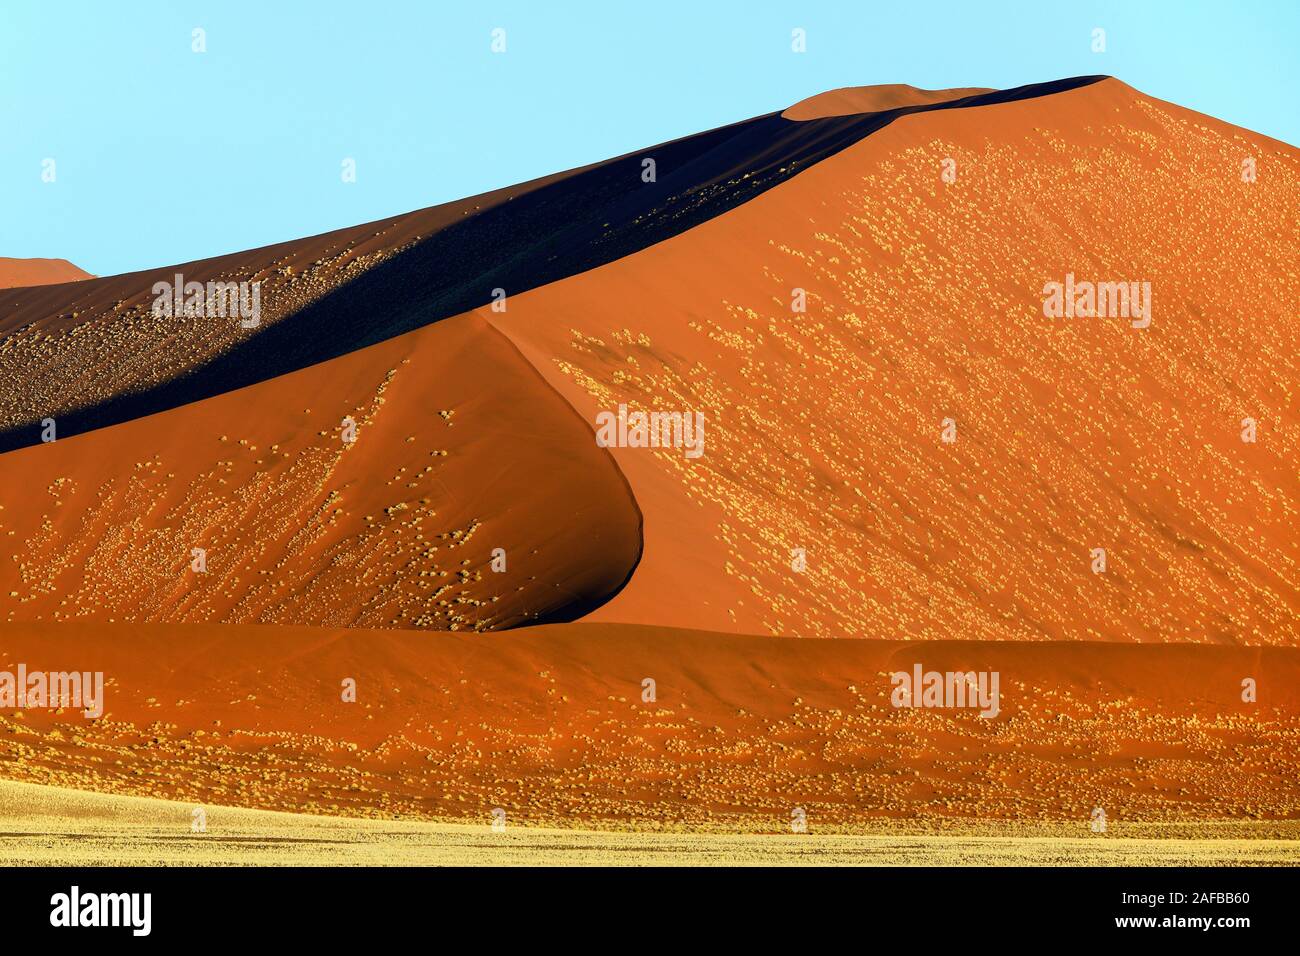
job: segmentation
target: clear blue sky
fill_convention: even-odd
[[[923,87],[1011,86],[1081,74],[1109,73],[1150,94],[1299,145],[1300,2],[1022,2],[682,0],[522,0],[518,2],[271,0],[0,0],[0,256],[61,257],[101,275],[181,262],[326,231],[485,191],[784,107],[810,94],[840,86],[901,82]],[[791,53],[791,29],[807,30],[807,53]],[[506,29],[506,53],[491,53],[491,30]],[[1091,52],[1092,28],[1106,29],[1107,52]],[[344,157],[357,160],[357,182],[340,181]],[[206,30],[207,53],[191,52],[193,28]],[[55,183],[41,182],[42,160],[55,159]]]

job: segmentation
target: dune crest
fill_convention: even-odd
[[[640,554],[640,513],[610,455],[590,441],[584,424],[499,333],[474,316],[462,316],[298,372],[167,412],[9,453],[0,458],[0,540],[5,542],[0,621],[58,621],[75,630],[91,622],[132,621],[321,624],[442,630],[479,630],[576,617],[600,604],[626,581]]]
[[[59,415],[67,434],[99,428],[196,401],[341,356],[494,301],[498,291],[510,296],[600,267],[719,217],[893,123],[901,113],[888,112],[796,122],[768,114],[494,192],[326,234],[195,262],[62,286],[0,291],[0,333],[7,333],[0,356],[0,451],[40,441],[35,424],[48,415]],[[158,281],[173,282],[179,272],[186,281],[260,282],[262,323],[254,330],[234,322],[153,316],[151,287]],[[1037,98],[1097,82],[1100,77],[1078,77],[975,97],[972,104]],[[116,361],[101,361],[105,342],[110,342]],[[655,163],[655,176],[643,178],[645,160]],[[909,110],[948,109],[938,103],[913,106]]]
[[[800,101],[781,113],[784,119],[803,121],[941,103],[992,92],[989,88],[956,88],[937,90],[926,90],[903,84],[884,84],[869,86],[841,88],[817,94]]]

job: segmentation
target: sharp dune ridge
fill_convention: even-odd
[[[702,409],[708,420],[708,452],[692,462],[669,450],[611,448],[646,515],[644,554],[633,581],[593,618],[758,633],[927,639],[1196,642],[1295,645],[1300,638],[1300,547],[1293,532],[1300,510],[1293,465],[1300,450],[1300,370],[1293,347],[1300,277],[1285,265],[1300,259],[1300,157],[1292,147],[1160,102],[1109,79],[1045,97],[908,116],[726,215],[609,265],[519,296],[504,315],[483,311],[587,418],[618,406]],[[1044,283],[1068,274],[1151,282],[1156,305],[1150,327],[1136,330],[1125,319],[1049,319],[1043,312]],[[1246,156],[1270,172],[1250,184],[1239,175]],[[1247,417],[1268,437],[1242,442]],[[807,571],[791,571],[792,549],[803,549]],[[1092,573],[1093,550],[1106,553],[1106,572]],[[795,289],[806,294],[807,313],[792,310]],[[940,178],[946,159],[955,163],[955,182]]]
[[[577,617],[621,589],[639,559],[641,514],[622,475],[608,454],[591,443],[586,425],[498,331],[473,316],[379,344],[347,358],[101,431],[7,453],[0,477],[0,540],[23,546],[6,554],[0,609],[3,621],[142,621],[323,624],[476,630]],[[500,546],[509,552],[502,574],[483,561]],[[193,570],[194,548],[204,552],[204,570]],[[356,434],[347,442],[344,422],[351,422]]]
[[[72,290],[0,292],[0,331],[7,331],[0,363],[8,387],[0,391],[0,450],[39,442],[40,430],[32,399],[39,396],[44,414],[58,415],[69,435],[144,416],[328,360],[488,303],[497,287],[512,295],[601,266],[723,214],[908,114],[1041,97],[1103,79],[1082,77],[939,102],[925,102],[863,114],[794,121],[773,113],[511,188],[362,226],[210,260],[102,279]],[[258,330],[216,321],[199,325],[183,317],[157,319],[149,313],[155,281],[171,281],[178,272],[188,280],[263,280],[264,316]],[[650,184],[641,180],[643,158],[654,158],[658,177]],[[98,360],[106,346],[116,355],[112,363]]]

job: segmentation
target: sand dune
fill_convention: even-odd
[[[1043,822],[1085,830],[1096,806],[1113,822],[1179,825],[1230,819],[1253,821],[1250,836],[1284,834],[1269,821],[1295,819],[1300,791],[1300,649],[1062,643],[929,643],[770,638],[618,625],[552,625],[497,634],[425,635],[399,631],[199,625],[18,624],[0,633],[0,664],[7,668],[103,670],[109,682],[103,719],[38,711],[0,714],[7,778],[66,787],[298,812],[448,820],[485,820],[498,806],[517,824],[787,832],[795,806],[822,832],[863,832],[878,820]],[[993,669],[1000,673],[1000,712],[991,720],[968,710],[894,708],[889,673],[919,664],[935,670]],[[1257,681],[1258,703],[1242,703],[1242,680]],[[356,680],[357,702],[342,701],[343,679]],[[645,678],[654,680],[654,701],[642,698]]]
[[[131,418],[156,404],[189,403],[149,427],[97,433],[64,457],[45,449],[11,458],[3,519],[16,555],[66,552],[6,589],[12,619],[96,618],[340,622],[359,609],[316,620],[287,610],[316,570],[315,557],[286,559],[295,572],[283,585],[269,570],[324,499],[303,491],[268,558],[248,558],[217,604],[154,591],[186,585],[76,509],[47,529],[43,510],[19,506],[26,488],[75,482],[86,496],[108,492],[99,449],[132,449],[141,469],[166,430],[175,453],[211,465],[220,439],[302,382],[386,376],[392,360],[439,351],[437,325],[490,321],[586,421],[550,445],[555,457],[602,460],[585,435],[598,411],[627,405],[703,412],[708,420],[705,458],[648,450],[612,449],[623,514],[641,510],[646,547],[636,577],[593,619],[804,635],[1037,640],[1049,639],[1294,644],[1297,640],[1295,432],[1290,303],[1297,278],[1273,267],[1295,257],[1295,150],[1157,101],[1111,79],[915,105],[864,117],[737,127],[676,144],[692,158],[670,176],[681,195],[723,176],[732,196],[687,217],[695,226],[641,249],[657,228],[619,232],[620,258],[508,299],[507,309],[432,321],[475,284],[455,263],[431,272],[425,255],[440,243],[549,235],[567,190],[598,188],[616,207],[622,159],[483,203],[413,213],[375,246],[383,264],[330,265],[358,275],[311,306],[289,312],[199,369],[186,350],[204,337],[161,325],[154,355],[175,361],[165,385],[139,392],[154,362],[128,348],[84,351],[74,363],[44,353],[46,336],[114,336],[89,319],[39,334],[41,361],[26,348],[30,331],[6,337],[0,355],[18,370],[9,380],[19,443],[35,441],[47,410],[90,401],[100,371],[112,402],[90,406],[91,420],[53,413],[65,440],[103,415]],[[1047,320],[1040,312],[1044,280],[1103,269],[1106,277],[1151,281],[1159,304],[1151,329],[1135,330],[1122,320]],[[766,138],[810,127],[821,161],[752,193],[735,174]],[[277,249],[271,263],[353,245],[363,228]],[[571,605],[614,593],[641,546],[621,545],[615,567]],[[587,561],[577,531],[537,562],[569,569]],[[60,594],[76,576],[95,578],[102,562],[146,570]],[[169,529],[195,499],[155,475],[150,493],[178,497]],[[598,261],[607,251],[596,238],[548,273]],[[778,138],[762,168],[789,169],[791,141]],[[1234,173],[1248,151],[1269,174],[1246,184]],[[581,494],[555,482],[549,500],[581,512]],[[199,543],[197,527],[168,543],[170,563]],[[1261,442],[1245,446],[1238,435],[1245,415],[1260,420]],[[343,350],[298,378],[269,373]],[[362,398],[358,392],[312,427],[331,428]],[[128,610],[142,573],[153,579],[144,610]],[[362,350],[351,346],[412,323],[430,323]],[[514,414],[503,402],[477,435],[485,438]],[[474,546],[470,567],[482,568],[503,541]],[[1165,228],[1180,215],[1196,221],[1195,238]],[[103,612],[93,604],[128,579],[134,582]],[[147,517],[135,537],[173,537]],[[1092,549],[1106,549],[1108,572],[1091,574]],[[226,397],[242,381],[252,381],[240,409]],[[940,444],[944,418],[959,430],[956,445]],[[898,90],[865,91],[878,105],[898,99]],[[805,290],[809,312],[791,312],[794,289]],[[792,549],[806,550],[807,572],[792,572]],[[956,162],[956,182],[940,179],[945,158]],[[1252,196],[1252,217],[1239,216],[1241,196]],[[271,254],[242,254],[248,268]],[[473,363],[466,376],[490,381]]]
[[[97,280],[71,288],[0,293],[0,332],[8,332],[0,352],[0,450],[36,443],[41,419],[56,415],[70,435],[206,398],[343,355],[493,301],[497,288],[509,296],[605,265],[722,215],[913,111],[954,108],[958,103],[919,103],[901,109],[796,122],[774,113],[493,193],[323,235],[208,260]],[[152,316],[153,286],[179,274],[188,281],[261,281],[262,317],[254,330],[229,320]],[[961,101],[965,105],[1040,97],[1100,79],[1082,77],[991,93]],[[647,178],[646,159],[654,160],[654,176]]]
[[[3,777],[60,789],[35,800],[59,820],[124,810],[80,807],[72,789],[224,807],[437,823],[394,841],[399,858],[480,859],[447,825],[484,820],[497,807],[524,829],[519,859],[562,860],[565,853],[699,853],[698,859],[819,859],[1113,861],[1086,828],[1099,807],[1137,859],[1293,859],[1300,758],[1300,567],[1295,322],[1300,157],[1294,148],[1147,97],[1114,79],[1088,77],[1008,91],[835,90],[787,110],[492,194],[292,243],[163,270],[2,292],[0,299],[0,538],[0,668],[103,670],[109,681],[106,715],[0,710]],[[259,327],[149,315],[150,284],[173,275],[265,281],[265,320]],[[915,666],[1001,675],[1000,713],[891,707],[889,673]],[[1046,317],[1043,285],[1066,277],[1152,284],[1152,321]],[[618,409],[704,413],[704,451],[597,446],[596,416]],[[645,834],[787,834],[797,807],[818,835],[863,838],[851,846],[659,841]],[[389,837],[342,822],[323,842],[350,859],[374,859]],[[83,846],[135,860],[171,817],[115,840],[100,827]],[[637,831],[630,844],[585,834],[561,850],[544,829]],[[217,862],[233,854],[182,836],[175,845]],[[53,854],[74,853],[79,831],[58,823]],[[240,816],[234,835],[294,831]],[[32,860],[34,829],[0,850]],[[1172,848],[1171,838],[1246,844]],[[1258,442],[1240,440],[1244,417],[1258,422]],[[955,842],[904,845],[901,832]],[[305,859],[267,845],[262,860]]]
[[[428,250],[458,237],[474,245],[530,225],[545,234],[569,189],[600,187],[614,205],[621,160],[498,197],[492,215],[461,204],[407,216],[345,286],[347,334],[311,306],[288,313],[199,369],[163,326],[158,355],[176,356],[176,380],[138,392],[151,362],[127,350],[101,365],[113,401],[90,410],[134,420],[70,439],[88,422],[56,414],[61,441],[6,455],[0,481],[0,532],[10,545],[0,609],[6,620],[136,620],[498,627],[591,608],[594,621],[663,624],[750,633],[928,639],[1101,640],[1295,645],[1300,634],[1294,408],[1293,302],[1298,277],[1274,268],[1296,255],[1294,149],[1150,99],[1111,78],[907,106],[864,117],[739,126],[675,145],[692,158],[669,179],[734,182],[733,197],[690,215],[695,227],[489,308],[435,321],[427,302],[455,302],[482,273],[426,269]],[[1146,330],[1122,320],[1045,319],[1042,284],[1070,273],[1152,282],[1157,315]],[[593,447],[594,416],[622,405],[705,414],[707,452]],[[43,408],[83,401],[63,386],[79,364],[33,359],[20,333],[5,338],[0,354],[24,371],[9,382],[34,442]],[[727,171],[752,160],[760,138],[809,128],[817,150],[835,154],[753,193]],[[436,535],[475,534],[459,565],[409,563],[425,533],[401,507],[438,510]],[[335,430],[345,415],[379,415],[388,420],[347,470]],[[518,585],[485,571],[495,547],[529,555],[541,573]],[[277,248],[272,263],[355,243],[357,232]],[[208,542],[220,573],[193,576],[185,557]],[[473,403],[484,412],[449,431],[434,414]],[[762,168],[786,170],[793,142],[778,138]],[[268,376],[279,364],[346,351],[288,375]],[[110,327],[79,318],[59,334],[98,336]],[[393,552],[379,529],[403,521],[410,538]],[[1268,174],[1245,184],[1236,173],[1245,152]],[[361,349],[350,346],[412,322],[429,323]],[[152,418],[133,416],[160,400],[187,403]],[[520,435],[537,444],[535,466],[511,447]],[[1260,421],[1260,442],[1239,440],[1244,416]],[[898,90],[865,91],[866,102],[896,102]],[[626,228],[614,246],[662,234]],[[117,288],[121,276],[57,289]],[[518,390],[485,392],[499,370]],[[1107,572],[1092,573],[1093,548],[1106,550]],[[1164,224],[1180,217],[1197,228],[1171,233]],[[940,441],[945,418],[957,429],[955,444]],[[793,549],[804,549],[807,571],[792,570]],[[807,295],[807,312],[792,311],[794,289]],[[469,444],[448,450],[443,433]]]
[[[0,257],[0,289],[54,285],[95,278],[65,259],[49,259],[39,258],[23,259]],[[65,290],[58,295],[67,295]]]

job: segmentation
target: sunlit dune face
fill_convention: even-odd
[[[523,296],[499,323],[587,415],[625,403],[632,407],[704,410],[708,452],[693,462],[668,449],[614,449],[646,512],[646,557],[629,587],[596,617],[803,635],[966,639],[1164,641],[1295,644],[1300,636],[1298,557],[1296,316],[1300,163],[1287,147],[1141,96],[1114,80],[1039,100],[908,116],[721,219],[605,268]],[[1140,330],[1122,318],[1045,318],[1043,288],[1066,275],[1151,283],[1154,319]],[[1241,440],[1246,417],[1258,421],[1258,442]],[[1241,175],[1247,156],[1261,171],[1253,183]],[[793,549],[805,550],[806,571],[792,570]],[[806,313],[791,309],[796,289],[806,293]],[[1092,569],[1097,548],[1107,552],[1104,573]]]
[[[429,635],[389,630],[187,625],[92,625],[11,625],[0,638],[1,666],[91,667],[106,672],[105,717],[90,722],[71,710],[0,714],[8,779],[219,804],[352,816],[460,819],[485,825],[500,807],[513,827],[592,825],[674,830],[725,829],[789,834],[792,808],[805,810],[810,832],[871,832],[876,824],[902,818],[929,825],[964,819],[1042,824],[1062,836],[1085,837],[1093,808],[1104,807],[1115,835],[1295,836],[1300,780],[1300,700],[1284,691],[1300,679],[1300,663],[1289,649],[1018,643],[834,641],[761,638],[625,625],[558,625],[495,635]],[[891,704],[890,672],[918,662],[939,669],[992,668],[1001,673],[1001,709],[991,720],[971,710],[898,708]],[[1242,702],[1240,681],[1247,672],[1259,681],[1259,703]],[[356,681],[356,701],[341,700],[344,678]],[[1206,826],[1227,819],[1244,824],[1236,831]],[[654,678],[654,696],[647,700],[644,678]]]

